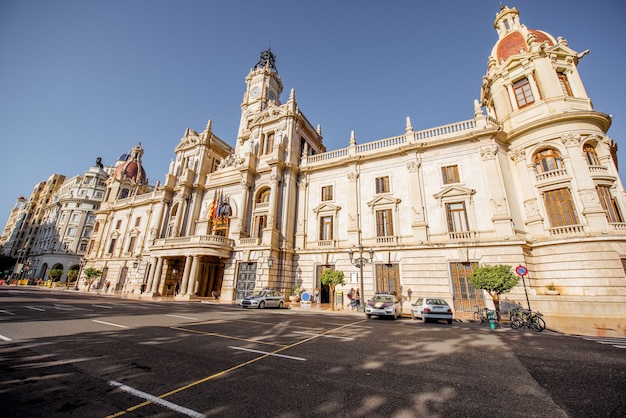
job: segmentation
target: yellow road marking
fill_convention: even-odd
[[[287,345],[276,343],[270,342],[266,342],[252,339],[230,336],[222,334],[208,332],[193,330],[185,328],[179,327],[170,327],[170,328],[178,330],[184,331],[217,337],[236,340],[261,344],[270,345],[281,347],[285,347]]]
[[[159,399],[163,399],[170,396],[222,376],[226,374],[244,367],[271,356],[273,354],[279,353],[286,350],[319,338],[324,335],[332,333],[344,328],[364,322],[367,320],[362,320],[356,322],[343,325],[329,330],[311,337],[277,349],[271,353],[264,354],[255,358],[201,379],[158,396]],[[109,416],[106,418],[111,418],[121,416],[153,403],[151,401],[146,401]]]

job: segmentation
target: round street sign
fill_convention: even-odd
[[[525,276],[528,272],[527,268],[525,266],[519,265],[518,265],[515,270],[517,274],[521,276]]]

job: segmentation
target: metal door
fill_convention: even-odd
[[[256,271],[257,263],[243,263],[239,263],[239,268],[237,280],[236,296],[236,300],[240,300],[252,293],[255,287],[256,281]]]

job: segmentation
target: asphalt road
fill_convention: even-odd
[[[363,314],[348,312],[243,309],[237,306],[189,302],[151,302],[36,288],[0,286],[0,417],[176,417],[180,416],[259,417],[363,417],[622,417],[626,415],[626,339],[603,341],[576,336],[507,329],[491,330],[472,323],[425,323],[409,320],[365,319]]]

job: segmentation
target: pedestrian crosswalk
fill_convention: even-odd
[[[582,338],[589,341],[593,341],[602,344],[611,345],[618,348],[626,349],[626,338],[612,337],[605,337],[579,336]]]

